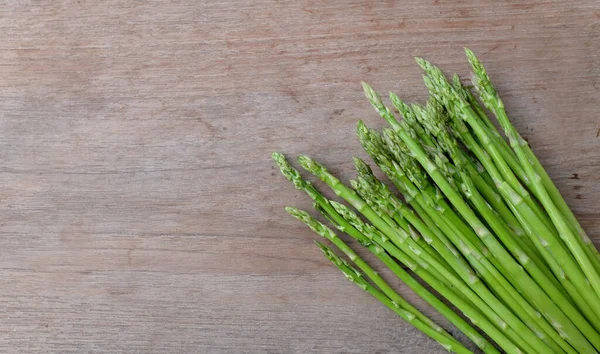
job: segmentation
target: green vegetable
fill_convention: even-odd
[[[358,177],[347,186],[323,166],[307,156],[297,157],[301,166],[329,186],[347,205],[326,198],[278,153],[272,155],[283,174],[314,201],[314,206],[334,227],[355,239],[370,251],[396,276],[445,317],[486,353],[497,353],[498,349],[473,328],[478,327],[504,351],[510,353],[597,353],[600,349],[600,256],[527,143],[519,134],[507,116],[502,102],[482,65],[472,52],[465,49],[473,70],[473,83],[483,105],[456,74],[450,82],[437,67],[422,59],[416,59],[425,72],[424,80],[431,96],[425,105],[407,104],[394,94],[390,94],[392,105],[405,118],[399,121],[371,86],[362,82],[364,93],[373,107],[390,126],[379,133],[359,121],[357,132],[361,145],[400,193],[398,195],[376,176],[366,162],[354,157]],[[287,211],[310,227],[313,231],[331,242],[361,270],[354,268],[325,245],[317,243],[327,258],[339,268],[349,279],[404,319],[452,352],[469,353],[468,349],[404,299],[368,264],[332,230],[303,211],[288,206]],[[419,277],[468,319],[468,323],[414,278]],[[496,117],[506,136],[507,141],[490,120],[484,106]],[[368,222],[362,220],[351,208],[361,214]]]
[[[347,279],[351,281],[373,296],[401,317],[412,324],[426,334],[435,340],[447,350],[454,353],[473,353],[461,344],[461,343],[454,339],[443,335],[434,330],[430,327],[426,325],[409,312],[402,308],[395,302],[372,286],[363,278],[362,274],[336,255],[332,250],[322,244],[316,243],[322,250],[325,256],[344,273]]]

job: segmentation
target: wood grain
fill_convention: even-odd
[[[167,353],[443,353],[439,346],[405,324],[327,265],[312,243],[315,236],[285,214],[283,205],[309,207],[309,202],[276,172],[270,160],[271,151],[311,154],[344,178],[352,177],[351,155],[364,156],[354,135],[357,118],[380,127],[382,123],[362,97],[359,82],[365,79],[381,91],[394,90],[406,100],[423,100],[426,94],[413,56],[432,59],[444,69],[467,75],[468,69],[461,47],[468,46],[480,54],[503,97],[510,115],[527,138],[591,236],[600,241],[600,53],[600,2],[514,1],[498,4],[492,1],[176,1],[4,1],[0,6],[0,209],[2,216],[0,246],[0,351],[4,353]],[[420,308],[430,310],[387,274],[383,274]]]

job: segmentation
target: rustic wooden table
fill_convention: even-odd
[[[311,154],[344,178],[353,177],[351,155],[365,156],[354,136],[357,118],[377,127],[384,125],[363,97],[359,84],[364,79],[382,91],[393,90],[408,100],[424,100],[425,92],[413,56],[428,57],[448,71],[469,72],[461,47],[468,46],[480,54],[505,100],[509,112],[592,237],[600,241],[600,1],[545,1],[497,3],[493,1],[328,1],[65,1],[7,1],[0,6],[0,207],[2,216],[0,224],[0,352],[213,353],[444,353],[441,347],[399,320],[393,314],[351,284],[325,262],[313,242],[315,236],[283,211],[283,205],[310,207],[309,201],[278,174],[270,159],[271,151]],[[392,282],[419,307],[431,311],[397,282]]]

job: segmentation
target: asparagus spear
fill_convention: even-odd
[[[414,160],[408,156],[395,149],[399,145],[392,145],[386,146],[393,150],[389,155],[383,146],[382,140],[376,132],[367,128],[360,120],[357,130],[361,143],[367,152],[401,192],[407,202],[413,209],[417,211],[424,221],[428,219],[426,215],[420,210],[433,208],[435,213],[439,213],[446,216],[451,219],[453,224],[460,229],[460,233],[469,239],[484,256],[494,260],[494,257],[489,252],[483,243],[472,231],[468,226],[464,224],[458,215],[445,203],[443,195],[438,190],[431,187],[427,181],[427,175],[416,165]],[[397,158],[398,163],[392,159]]]
[[[457,74],[451,84],[437,67],[422,59],[416,60],[426,73],[424,79],[431,96],[425,105],[408,105],[391,93],[392,102],[405,119],[400,123],[373,89],[363,83],[366,95],[375,109],[393,128],[385,129],[382,137],[359,122],[359,137],[364,148],[404,196],[411,209],[394,196],[362,160],[354,160],[359,174],[351,190],[319,164],[306,157],[298,158],[301,165],[324,181],[341,197],[362,213],[370,223],[365,223],[344,205],[325,198],[278,154],[273,154],[284,174],[315,201],[315,209],[323,214],[335,227],[356,239],[371,251],[395,274],[429,302],[486,352],[495,352],[476,332],[404,271],[395,260],[401,262],[453,304],[508,352],[544,352],[592,353],[600,349],[600,262],[600,256],[536,157],[508,119],[504,107],[482,65],[472,52],[466,49],[474,74],[473,82],[485,106],[496,116],[509,142],[505,141],[468,87],[463,86]],[[346,245],[328,229],[304,212],[294,209],[287,209],[318,233],[330,239],[355,262],[377,287],[370,285],[359,272],[335,256],[330,249],[322,246],[324,253],[361,287],[386,304],[402,310],[399,315],[412,320],[448,345],[456,341],[404,300]],[[461,352],[465,348],[449,345],[450,350]],[[460,149],[463,144],[470,152]]]
[[[377,135],[369,131],[363,124],[359,122],[359,134],[361,142],[367,151],[386,173],[398,188],[402,191],[406,198],[424,220],[430,219],[427,215],[423,212],[424,207],[434,220],[438,216],[453,215],[451,209],[437,205],[431,202],[426,203],[422,203],[422,198],[415,192],[416,188],[400,173],[393,172],[383,163],[386,158],[383,158],[381,154],[385,155],[383,150],[377,148],[376,141],[372,141],[371,138],[377,139]],[[483,255],[489,258],[495,267],[488,266],[494,271],[498,270],[503,274],[507,274],[494,257],[482,251]],[[422,174],[418,173],[411,173],[412,177],[417,184],[421,185],[421,189],[425,194],[424,181],[419,181],[414,178]],[[452,228],[463,221],[454,219],[449,223]],[[402,165],[412,166],[412,168],[418,168],[409,162],[411,160],[405,160]],[[471,238],[476,241],[481,242],[474,233]],[[458,247],[461,241],[454,241]],[[406,194],[409,189],[414,192]],[[462,234],[463,231],[458,231],[457,234]],[[438,199],[439,198],[429,198],[429,200]],[[447,226],[441,226],[442,228],[447,229]],[[420,202],[423,206],[422,209],[419,205]],[[481,253],[478,257],[482,257]],[[565,343],[561,343],[563,347]],[[468,228],[467,231],[472,231]]]
[[[463,183],[471,183],[471,177],[474,185],[469,188],[477,192],[481,192],[486,196],[485,201],[489,203],[493,210],[484,205],[483,201],[479,199],[480,203],[485,209],[487,213],[500,214],[493,218],[504,227],[505,232],[512,235],[511,239],[524,251],[541,270],[551,282],[553,282],[556,288],[562,290],[560,286],[533,245],[527,237],[524,237],[524,232],[518,221],[513,215],[511,211],[504,203],[501,196],[484,183],[481,182],[477,183],[478,175],[471,173],[467,173],[466,178],[462,178]],[[463,156],[459,153],[458,144],[441,125],[441,121],[435,119],[441,115],[435,111],[430,114],[423,115],[422,119],[428,123],[425,125],[440,141],[439,145],[450,155],[454,162],[454,166],[440,166],[448,170],[452,169],[459,172],[463,167],[468,165]],[[467,199],[472,199],[479,196],[470,192]],[[440,162],[450,164],[448,160],[437,159],[436,163]],[[466,188],[462,188],[464,193]]]
[[[523,269],[512,257],[504,247],[494,237],[456,190],[454,190],[441,173],[433,161],[428,158],[426,153],[410,132],[397,121],[389,109],[383,105],[379,96],[372,88],[368,87],[364,89],[367,97],[376,110],[392,127],[406,144],[419,162],[454,206],[460,213],[486,245],[499,259],[513,279],[521,283],[521,287],[528,289],[537,308],[542,308],[546,311],[545,315],[553,324],[556,330],[574,346],[579,351],[594,354],[595,350],[586,338],[572,322],[569,318],[577,314],[565,314],[544,291]],[[434,66],[420,59],[419,64],[428,69]],[[581,328],[586,329],[586,325],[594,332],[590,325],[586,323],[580,323]],[[544,284],[548,289],[552,285]],[[526,263],[527,259],[521,259]]]
[[[527,177],[516,156],[510,147],[502,137],[494,125],[489,119],[470,89],[462,85],[460,78],[456,73],[453,77],[453,86],[455,90],[462,98],[468,102],[473,110],[479,118],[480,122],[488,128],[489,135],[499,149],[500,153],[517,176],[526,186],[530,187],[531,182]]]
[[[315,219],[306,212],[296,208],[286,207],[288,213],[304,223],[313,231],[317,234],[329,240],[339,249],[368,276],[379,289],[398,306],[409,313],[411,318],[416,319],[427,325],[432,329],[450,339],[454,339],[452,336],[432,321],[411,305],[391,288],[376,271],[372,268],[360,257],[329,228]],[[381,247],[371,242],[364,236],[359,240],[374,253],[379,254],[384,251]],[[413,323],[412,319],[407,321]],[[318,204],[315,205],[318,209]]]
[[[465,168],[480,192],[484,195],[492,207],[503,217],[514,232],[519,236],[524,233],[519,223],[502,200],[501,196],[496,192],[494,184],[489,185],[483,181],[476,169],[469,161],[466,155],[459,149],[457,141],[450,135],[445,126],[448,119],[446,114],[438,101],[431,97],[428,105],[429,109],[419,116],[426,131],[437,139],[438,145],[452,160],[457,168]],[[389,93],[393,103],[399,98],[396,94]]]
[[[520,135],[509,120],[504,108],[504,104],[491,83],[483,66],[471,50],[465,49],[468,58],[472,66],[474,74],[474,84],[486,106],[495,114],[520,162],[528,178],[533,181],[532,190],[548,213],[563,240],[569,248],[587,277],[598,296],[600,296],[600,271],[593,266],[597,259],[591,250],[597,251],[593,248],[585,247],[592,243],[584,231],[577,234],[572,230],[583,231],[562,197],[537,159],[533,159],[534,155],[528,144]],[[582,239],[585,245],[580,244]]]
[[[562,248],[563,244],[553,228],[549,229],[547,225],[541,222],[535,212],[527,214],[529,217],[523,217],[518,210],[515,210],[514,201],[522,202],[518,194],[511,194],[506,191],[510,186],[504,185],[502,192],[503,196],[516,216],[521,220],[521,224],[529,231],[529,237],[547,262],[570,296],[598,331],[598,313],[600,304],[594,292],[590,292],[590,285],[577,265],[573,264],[572,257]],[[490,157],[478,144],[462,121],[455,119],[451,122],[455,132],[462,140],[478,157],[484,164],[495,180],[503,184],[501,175],[496,169]],[[525,206],[521,205],[519,209],[523,210]],[[528,206],[526,210],[531,210]]]
[[[367,292],[381,302],[387,307],[396,313],[397,315],[410,323],[430,337],[435,340],[447,350],[451,352],[460,354],[467,353],[473,353],[460,343],[439,333],[423,323],[412,314],[398,306],[398,304],[369,284],[364,278],[360,272],[352,267],[346,262],[340,258],[330,249],[326,246],[317,242],[317,244],[321,249],[326,257],[335,265],[340,269],[347,279],[351,281]]]
[[[444,103],[445,107],[450,111],[455,112],[456,116],[466,121],[473,130],[484,148],[493,160],[502,176],[502,180],[506,180],[521,196],[528,205],[535,211],[539,218],[552,229],[552,222],[546,213],[533,199],[525,187],[523,187],[512,170],[504,160],[498,148],[491,138],[487,128],[480,121],[478,116],[471,108],[468,102],[462,99],[456,92],[439,69],[427,61],[417,57],[417,62],[426,73],[424,77],[425,82],[431,94]]]
[[[544,224],[540,223],[533,223],[528,220],[534,219],[534,213],[528,206],[523,203],[522,199],[507,183],[503,182],[500,186],[500,190],[505,196],[511,200],[511,206],[519,217],[530,237],[547,258],[549,264],[555,268],[554,272],[565,286],[569,294],[588,319],[595,327],[597,331],[600,327],[600,322],[597,312],[600,305],[594,292],[590,284],[578,267],[574,259],[567,252],[549,230],[546,229]],[[569,273],[569,279],[565,276]]]
[[[550,350],[543,341],[539,338],[516,316],[497,299],[464,262],[460,262],[456,255],[447,253],[442,255],[447,262],[452,265],[461,278],[457,277],[419,247],[406,233],[387,218],[385,214],[380,217],[371,207],[354,192],[328,171],[325,167],[306,156],[299,156],[298,160],[302,167],[325,182],[338,195],[344,199],[358,210],[376,227],[389,238],[392,243],[409,254],[413,254],[437,270],[441,275],[455,286],[491,319],[498,319],[503,318],[501,327],[506,330],[510,338],[521,347],[527,350],[546,352]]]
[[[568,248],[572,251],[575,249],[579,249],[579,255],[584,258],[577,259],[578,261],[582,260],[587,267],[583,266],[578,262],[581,268],[573,264],[572,259],[566,251],[559,249],[564,244],[555,238],[554,228],[550,229],[546,224],[540,225],[536,221],[535,214],[533,217],[523,218],[523,222],[529,223],[528,227],[533,227],[537,235],[531,237],[541,237],[544,244],[551,243],[553,248],[549,251],[553,254],[554,258],[564,270],[573,284],[579,290],[576,294],[571,291],[573,299],[578,303],[582,309],[586,309],[588,319],[593,322],[596,322],[600,315],[600,299],[597,294],[590,293],[590,283],[596,290],[598,283],[594,279],[589,277],[590,273],[596,274],[594,267],[589,265],[593,262],[594,257],[586,258],[586,248],[577,248],[578,242],[572,242]],[[498,111],[501,110],[498,114],[502,116],[503,108],[503,104],[495,92],[483,68],[471,52],[470,56],[470,60],[478,72],[479,82],[486,82],[485,86],[489,88],[482,95],[488,103],[488,105]],[[515,145],[515,151],[520,150],[522,157],[523,151],[520,144],[525,141],[520,142],[516,130],[511,126],[513,128],[507,127],[512,133],[512,144]],[[571,233],[563,225],[561,236],[567,237],[581,241],[577,236]],[[538,191],[543,193],[544,186],[539,183],[534,183]],[[560,219],[560,213],[555,209],[552,215]],[[504,186],[504,194],[506,198],[510,198],[510,194],[506,192],[507,186]],[[530,169],[528,174],[535,179],[536,173]],[[504,125],[510,125],[505,113],[503,113],[505,120]],[[581,296],[586,298],[587,306],[582,304]],[[590,315],[588,309],[589,305],[596,315]],[[546,198],[546,205],[550,206],[553,203]],[[522,160],[524,166],[529,166],[529,162]],[[480,90],[485,90],[481,87],[485,84],[479,84]],[[466,140],[472,140],[472,138],[465,136]],[[581,269],[587,277],[580,273]],[[577,258],[577,252],[572,254]],[[563,232],[567,230],[567,236]],[[595,323],[597,330],[599,326]],[[564,237],[563,241],[568,241]],[[524,205],[519,208],[523,209]]]
[[[481,276],[490,285],[492,290],[498,292],[500,297],[546,344],[551,347],[554,352],[563,352],[562,347],[569,352],[574,353],[574,351],[565,341],[559,338],[555,343],[555,338],[559,334],[543,319],[538,317],[538,313],[489,262],[481,256],[477,257],[477,252],[470,243],[459,240],[456,244]],[[401,210],[406,217],[423,235],[437,249],[446,245],[446,243],[442,246],[438,240],[445,237],[439,230],[435,232],[427,227],[406,208],[390,193],[389,189],[374,176],[370,168],[359,159],[355,159],[360,178],[359,194],[363,198],[390,200],[394,201],[395,210]],[[379,202],[376,205],[383,209],[387,206]],[[452,245],[450,251],[458,252]],[[452,235],[455,241],[457,236]]]
[[[472,302],[466,300],[451,288],[445,285],[429,273],[427,263],[424,268],[416,264],[402,251],[394,245],[378,230],[370,224],[365,223],[355,214],[342,204],[331,201],[331,205],[335,208],[335,213],[329,214],[334,219],[339,220],[340,216],[343,218],[340,224],[349,235],[353,236],[356,232],[360,232],[369,239],[383,247],[389,254],[400,261],[414,272],[434,289],[447,299],[465,314],[471,321],[482,329],[493,339],[507,352],[519,352],[520,349],[514,344],[477,309],[474,306]],[[485,352],[495,352],[495,349],[473,331],[467,326],[469,331],[463,332],[471,339]],[[386,258],[380,258],[394,273],[400,277],[402,270],[393,260]],[[446,314],[443,310],[439,310],[459,328],[466,326],[462,322]],[[501,328],[505,327],[500,323]]]
[[[400,279],[416,293],[443,315],[486,353],[497,353],[494,347],[475,330],[434,295],[394,262],[386,253],[380,251],[380,247],[373,243],[369,244],[369,240],[375,239],[380,244],[384,244],[387,250],[391,250],[395,257],[402,260],[405,265],[417,273],[421,278],[430,280],[429,284],[447,298],[458,297],[442,283],[434,281],[429,271],[421,268],[400,251],[384,240],[383,236],[375,231],[373,227],[364,223],[355,215],[343,206],[329,201],[313,187],[309,181],[304,180],[297,170],[292,167],[282,154],[273,153],[273,158],[279,166],[282,173],[288,180],[292,181],[296,188],[305,192],[313,199],[318,206],[318,210],[322,212],[337,228],[353,237],[366,246]],[[466,313],[472,318],[480,318],[479,312],[461,298],[454,301],[462,304],[462,308],[467,308]],[[509,348],[516,348],[501,334],[495,334],[497,339]],[[478,321],[483,328],[491,326],[484,318]],[[431,327],[438,330],[438,326],[430,322]],[[427,323],[427,319],[423,318],[423,322]],[[352,220],[352,226],[347,220]],[[338,212],[343,213],[343,218]],[[414,316],[419,316],[416,311]]]

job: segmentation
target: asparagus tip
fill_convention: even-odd
[[[326,258],[343,271],[340,267],[346,263],[343,259],[336,255],[332,249],[324,244],[318,241],[314,241],[321,250]],[[344,274],[346,274],[345,271]]]
[[[297,162],[305,169],[308,171],[312,172],[312,171],[317,169],[318,166],[316,162],[308,156],[304,155],[299,155],[297,158]]]
[[[357,129],[358,131],[365,130],[367,129],[365,124],[364,121],[360,120],[358,120],[357,127]]]
[[[393,105],[398,111],[404,115],[403,109],[406,105],[400,98],[397,94],[391,91],[389,93],[390,100],[391,100]]]
[[[364,279],[362,273],[361,273],[347,262],[336,254],[332,249],[325,245],[317,242],[317,245],[321,250],[327,259],[337,266],[340,271],[344,274],[347,279],[356,284],[364,290],[367,290],[368,284]]]
[[[360,141],[363,142],[364,142],[368,139],[369,135],[369,129],[366,125],[362,120],[359,120],[357,124],[357,137],[358,135]]]
[[[465,52],[469,62],[470,62],[472,69],[472,81],[482,100],[488,109],[494,110],[494,108],[503,108],[503,103],[497,95],[497,93],[491,82],[489,77],[483,65],[473,52],[469,49],[465,47]]]
[[[332,174],[321,164],[315,161],[309,157],[305,155],[301,155],[297,157],[297,160],[302,167],[326,183],[331,186],[339,183],[339,179]]]
[[[334,227],[343,232],[344,232],[344,228],[337,221],[333,219],[331,215],[329,215],[327,211],[323,208],[321,204],[314,202],[313,205],[314,209],[324,216]]]
[[[370,85],[363,81],[362,80],[361,84],[366,97],[373,105],[378,105],[376,106],[382,105],[382,102],[379,95]]]
[[[430,66],[430,63],[424,59],[419,57],[415,57],[415,60],[420,67],[425,71],[427,71],[429,66]]]
[[[301,179],[299,174],[289,163],[285,156],[281,153],[277,152],[273,152],[272,157],[278,166],[281,172],[288,180],[293,181],[300,181]]]
[[[405,119],[409,119],[413,118],[410,111],[411,109],[408,104],[405,103],[398,95],[393,92],[390,92],[389,95],[393,105],[404,118]]]
[[[350,179],[350,184],[355,191],[360,194],[360,186],[358,181],[353,179],[351,181]]]
[[[307,212],[296,208],[290,207],[286,207],[285,210],[297,219],[305,224],[313,231],[322,237],[331,240],[336,237],[336,235],[333,230],[314,218]]]
[[[466,47],[464,47],[464,50],[467,57],[470,62],[473,60],[475,61],[479,61],[478,60],[473,51],[470,49]]]
[[[277,152],[273,152],[272,155],[271,154],[273,160],[279,165],[281,165],[281,162],[285,160],[285,156],[281,153]]]
[[[354,164],[356,169],[359,174],[359,175],[368,174],[366,175],[370,175],[372,174],[372,170],[368,164],[363,160],[357,157],[354,157]]]
[[[453,78],[453,83],[455,86],[455,88],[461,88],[462,86],[461,79],[458,73],[454,73]]]
[[[343,204],[333,200],[330,200],[329,202],[336,212],[343,215],[346,211],[347,210],[348,210],[346,206]]]
[[[299,209],[294,207],[287,206],[285,207],[284,208],[286,212],[287,212],[298,219],[305,219],[307,215],[309,214]]]

